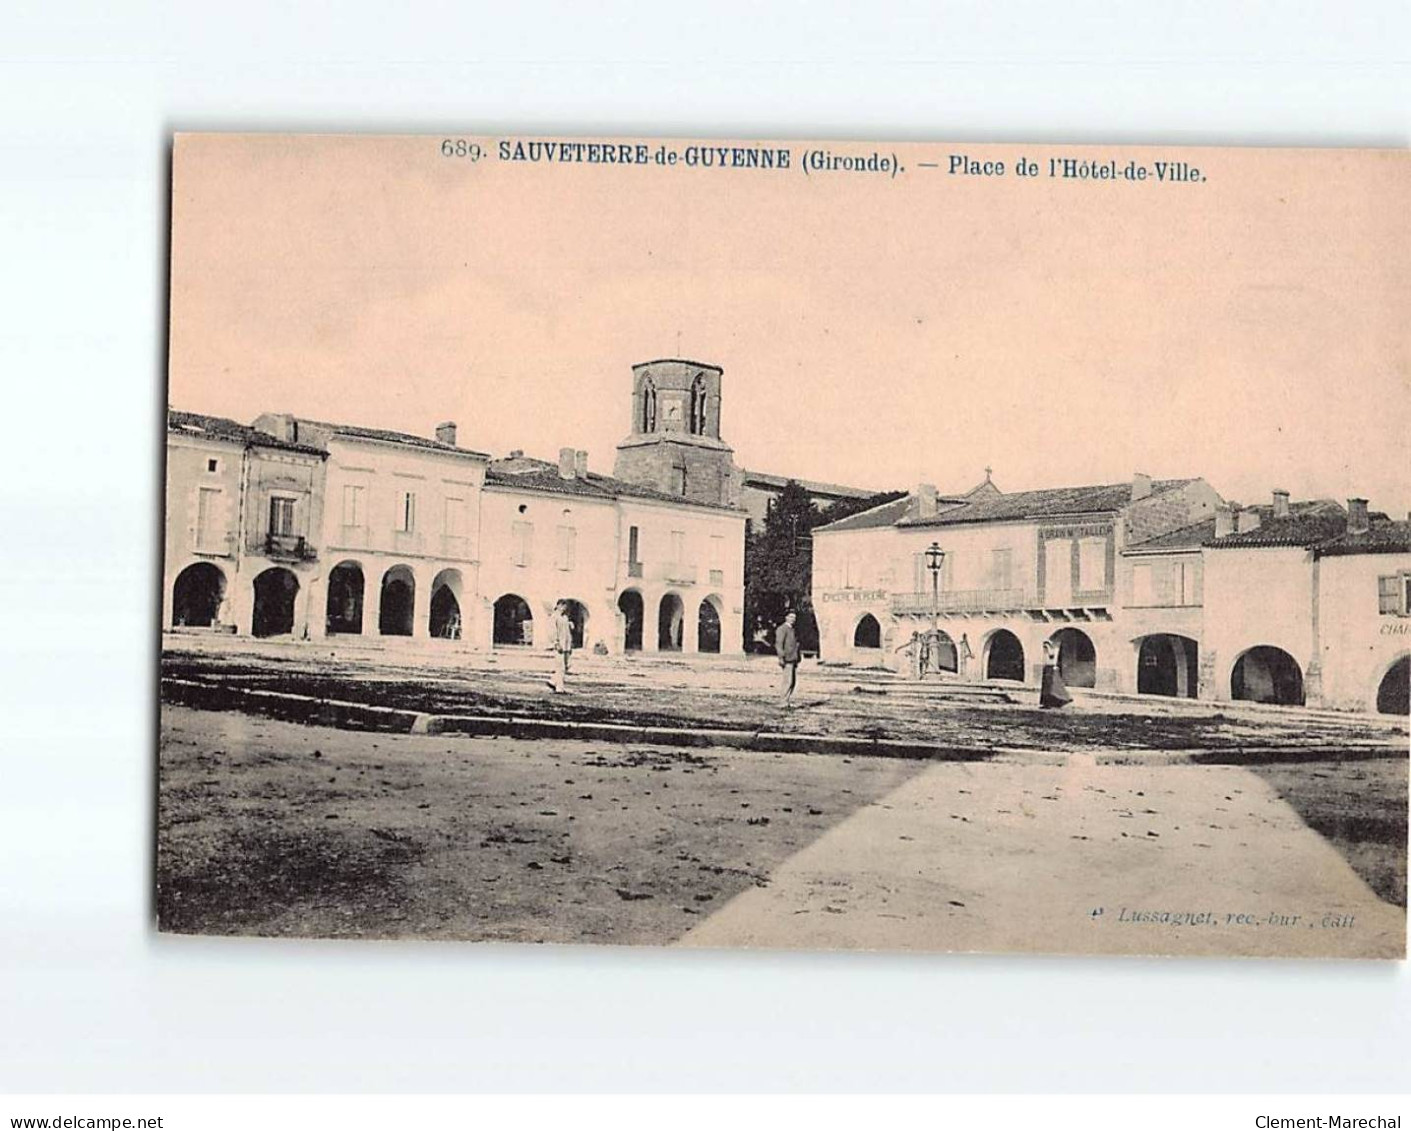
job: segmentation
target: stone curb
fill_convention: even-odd
[[[584,723],[519,716],[433,715],[407,710],[165,677],[161,681],[162,701],[199,709],[244,711],[299,723],[330,726],[345,730],[535,739],[558,738],[570,740],[697,747],[719,747],[773,753],[815,753],[938,761],[987,761],[994,755],[990,748],[743,730],[659,727],[608,723]]]
[[[1089,756],[1099,765],[1243,765],[1328,760],[1350,761],[1407,758],[1407,751],[1398,745],[1343,743],[1285,747],[1248,745],[1225,748],[1108,750],[1096,752],[949,745],[732,729],[681,728],[541,719],[528,716],[435,715],[407,710],[176,678],[161,679],[162,701],[201,709],[242,711],[309,725],[324,725],[346,730],[412,734],[455,735],[653,744],[695,748],[716,747],[772,753],[807,753],[918,760],[973,762],[996,760],[1012,764],[1064,764],[1075,756]]]

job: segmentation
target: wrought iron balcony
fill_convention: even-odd
[[[312,561],[317,559],[317,552],[304,536],[267,533],[264,540],[263,549],[265,556],[275,559],[297,561]]]
[[[627,564],[627,576],[630,578],[637,578],[639,579],[643,577],[643,563],[640,561],[629,561]]]
[[[942,613],[1002,611],[1018,610],[1036,607],[1038,603],[1037,595],[1033,591],[1022,588],[988,588],[964,590],[941,590],[937,596],[930,592],[892,594],[891,605],[893,614],[928,616],[934,611]]]

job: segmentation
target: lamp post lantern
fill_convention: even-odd
[[[945,554],[937,542],[932,542],[925,552],[926,565],[931,574],[933,593],[933,632],[938,630],[939,594],[939,578],[943,565]]]

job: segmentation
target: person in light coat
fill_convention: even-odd
[[[556,693],[564,692],[569,669],[570,656],[573,650],[573,626],[564,602],[558,601],[554,607],[551,625],[551,642],[555,654],[551,685]]]

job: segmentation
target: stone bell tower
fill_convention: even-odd
[[[736,507],[739,499],[739,475],[733,461],[733,451],[720,437],[721,380],[723,371],[718,367],[682,359],[665,359],[634,365],[631,432],[618,446],[614,472],[616,478],[701,503]]]

